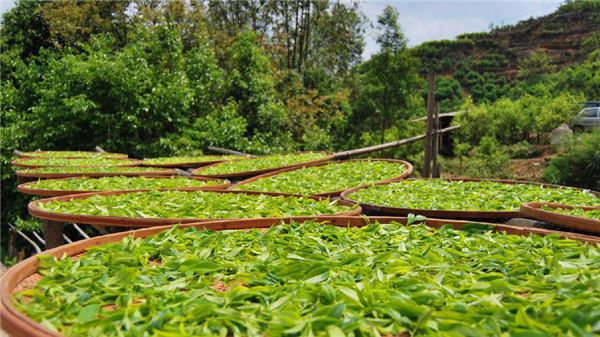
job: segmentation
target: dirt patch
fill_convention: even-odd
[[[545,156],[541,157],[526,159],[515,159],[511,160],[511,170],[513,175],[515,179],[542,182],[543,173],[545,168],[547,167],[548,163],[552,156]]]

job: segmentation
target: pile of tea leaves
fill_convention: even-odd
[[[361,160],[359,161],[348,161],[334,162],[324,165],[303,168],[280,173],[276,175],[265,177],[237,187],[236,189],[269,192],[278,192],[305,195],[310,195],[331,192],[335,192],[362,185],[374,183],[384,180],[395,178],[399,176],[406,171],[406,167],[403,163],[371,160]]]
[[[25,157],[48,158],[98,158],[127,158],[127,154],[113,153],[100,152],[82,151],[34,151],[30,152],[23,152],[24,159]]]
[[[518,210],[523,203],[538,201],[539,202],[554,202],[575,205],[596,205],[600,200],[592,192],[571,188],[545,187],[541,185],[531,184],[511,184],[489,181],[452,181],[437,179],[422,179],[420,180],[405,180],[389,184],[373,186],[350,193],[346,197],[361,203],[390,207],[435,210],[496,211],[511,211]]]
[[[580,208],[559,208],[544,206],[542,206],[542,209],[549,212],[557,213],[585,218],[596,219],[600,220],[600,208],[591,210],[587,210]]]
[[[119,166],[132,165],[133,161],[125,159],[118,159],[99,157],[94,158],[80,158],[76,159],[60,158],[21,158],[14,161],[17,164],[56,167],[66,167],[89,166]]]
[[[71,336],[359,336],[591,336],[600,332],[600,247],[551,236],[517,236],[490,232],[476,226],[462,232],[447,227],[437,230],[422,225],[374,224],[362,228],[330,226],[315,222],[275,226],[265,231],[207,231],[173,228],[158,235],[140,239],[129,237],[119,242],[92,248],[78,258],[39,256],[41,279],[33,288],[14,293],[14,303],[20,311],[49,329]]]
[[[353,209],[354,207],[338,205],[337,202],[326,199],[322,200],[282,196],[257,195],[253,194],[195,191],[191,192],[177,191],[149,191],[118,194],[114,195],[96,195],[86,198],[40,203],[40,207],[47,211],[66,214],[108,216],[116,216],[138,218],[189,218],[212,219],[279,217],[304,216],[340,213]]]
[[[244,158],[240,156],[223,155],[225,156],[211,155],[204,155],[202,156],[188,156],[166,157],[162,157],[145,159],[142,163],[149,165],[179,164],[200,163],[204,162],[223,161]]]
[[[263,156],[260,157],[229,161],[196,169],[194,173],[200,175],[231,174],[235,173],[268,169],[276,168],[298,164],[320,159],[328,155],[326,153],[316,152],[304,152],[306,153],[283,154]]]
[[[130,173],[145,172],[150,173],[171,171],[175,174],[177,170],[168,170],[159,168],[145,167],[132,167],[110,166],[101,166],[75,167],[71,166],[59,167],[43,167],[19,170],[19,172],[28,174],[45,173],[67,174],[76,173]]]
[[[41,180],[27,184],[28,188],[34,189],[64,191],[109,191],[113,190],[164,189],[168,189],[194,187],[202,187],[226,183],[226,181],[217,179],[206,180],[192,179],[178,176],[152,177],[135,176],[131,177],[115,176],[111,177],[90,178],[86,177],[62,179],[51,179]]]

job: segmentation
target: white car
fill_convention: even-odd
[[[596,128],[600,128],[600,107],[587,107],[580,111],[577,115],[572,123],[571,127],[575,132],[590,131]]]

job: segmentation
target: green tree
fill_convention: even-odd
[[[555,66],[551,63],[551,59],[544,53],[540,52],[534,52],[527,57],[523,59],[519,62],[517,76],[522,79],[530,80],[534,80],[541,76],[555,71]]]
[[[399,12],[394,8],[388,5],[384,9],[383,13],[377,18],[378,27],[380,34],[376,40],[380,46],[381,50],[385,52],[396,53],[406,48],[406,39],[400,28],[399,21]]]
[[[50,31],[48,25],[44,20],[40,11],[43,2],[39,1],[27,1],[19,0],[12,9],[5,13],[2,18],[2,23],[0,26],[0,48],[3,54],[12,49],[17,50],[21,58],[26,59],[33,55],[37,55],[39,50],[51,46],[50,37]],[[6,69],[3,68],[3,74],[7,74]]]
[[[416,71],[414,59],[408,54],[404,37],[397,22],[398,12],[388,5],[378,20],[380,35],[377,40],[380,45],[380,51],[358,67],[360,86],[356,101],[357,113],[355,117],[366,119],[379,126],[380,141],[384,142],[386,129],[391,126],[394,121],[409,117],[408,108],[415,99],[416,86],[419,81]]]
[[[237,102],[240,114],[248,121],[248,136],[253,136],[258,133],[263,132],[278,134],[285,119],[285,112],[282,104],[275,95],[274,81],[271,71],[270,61],[259,43],[257,35],[251,31],[246,31],[239,34],[236,40],[228,50],[230,61],[227,88],[227,95]]]

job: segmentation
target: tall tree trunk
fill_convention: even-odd
[[[295,15],[294,28],[293,47],[292,60],[292,64],[293,68],[296,68],[297,57],[296,56],[297,51],[298,47],[298,33],[299,25],[298,23],[299,19],[299,15],[300,9],[299,2],[295,1],[297,2],[294,2],[295,6]]]
[[[287,55],[286,54],[287,62],[287,69],[291,69],[292,65],[291,50],[292,52],[291,46],[290,24],[289,1],[284,1],[284,26],[286,43],[286,47]]]
[[[311,4],[313,3],[309,0],[307,2],[307,10],[305,16],[305,22],[303,30],[303,52],[301,56],[301,66],[298,72],[301,72],[306,66],[307,61],[309,53],[310,39],[311,17]]]
[[[296,68],[299,74],[301,73],[303,58],[305,40],[304,39],[305,21],[306,15],[305,13],[307,0],[301,1],[300,20],[298,23],[299,28],[298,41],[298,56]]]

